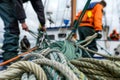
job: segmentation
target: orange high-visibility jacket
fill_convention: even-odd
[[[101,31],[102,29],[102,18],[103,14],[102,9],[103,11],[103,6],[101,4],[97,3],[93,8],[94,9],[87,10],[82,19],[82,22],[81,20],[80,26],[87,26],[92,27],[97,31]],[[82,11],[80,11],[77,15],[75,19],[78,20],[79,17]]]
[[[119,40],[120,39],[119,32],[118,34],[116,30],[112,30],[114,31],[110,34],[110,38],[113,40]]]

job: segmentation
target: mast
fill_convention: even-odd
[[[76,14],[76,0],[71,0],[71,26],[73,26],[73,24]]]

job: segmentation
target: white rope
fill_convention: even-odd
[[[38,80],[47,80],[47,78],[44,71],[43,71],[41,67],[36,64],[32,62],[26,61],[21,61],[14,63],[5,71],[0,75],[0,80],[3,79],[13,79],[17,77],[20,77],[22,73],[23,74],[25,72],[30,72],[34,73],[37,79]]]
[[[42,59],[36,59],[38,60],[34,60],[32,61],[38,64],[44,65],[51,66],[57,70],[58,70],[69,80],[79,80],[73,72],[66,66],[65,65],[58,62],[52,60]]]

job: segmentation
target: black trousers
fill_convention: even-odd
[[[13,6],[14,4],[10,2],[7,2],[9,0],[5,0],[7,1],[2,3],[0,3],[0,16],[2,19],[4,23],[4,27],[5,25],[4,29],[5,33],[4,31],[4,39],[2,49],[4,52],[2,54],[4,61],[12,58],[18,55],[18,51],[17,50],[19,47],[19,36],[20,32],[17,19],[15,16],[16,16],[14,11]]]
[[[85,26],[80,27],[78,28],[79,38],[82,42],[83,39],[84,41],[86,37],[91,36],[94,34],[95,34],[95,30],[91,27]],[[98,50],[96,43],[96,39],[95,39],[88,45],[87,46],[88,48],[95,51],[99,51]],[[89,56],[84,50],[83,53],[82,57],[89,57]],[[94,55],[93,53],[89,53],[92,58]]]

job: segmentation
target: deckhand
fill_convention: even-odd
[[[6,61],[17,56],[18,56],[19,40],[20,31],[19,26],[18,24],[20,23],[23,30],[27,31],[29,30],[25,20],[26,18],[25,10],[24,10],[23,6],[23,2],[25,2],[30,1],[32,6],[38,17],[39,22],[43,29],[45,28],[45,22],[44,7],[42,1],[43,0],[0,0],[0,16],[2,19],[5,25],[4,31],[5,29],[4,38],[2,49],[4,52],[2,54],[4,62],[5,61]]]

